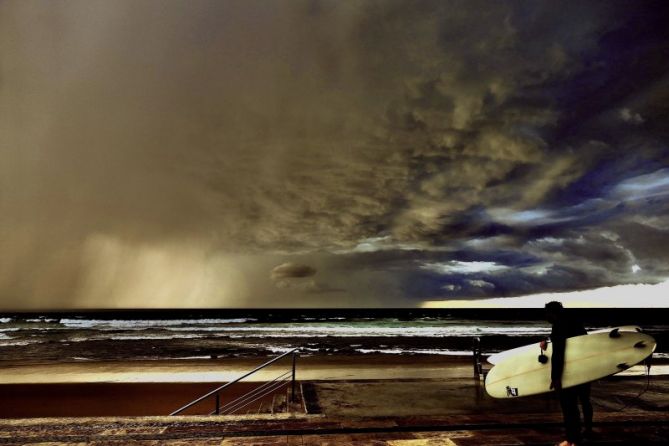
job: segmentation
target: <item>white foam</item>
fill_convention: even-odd
[[[286,353],[294,349],[294,347],[290,347],[272,346],[265,346],[264,348],[267,350],[271,351],[273,353]]]
[[[125,329],[130,330],[135,329],[158,328],[171,327],[189,325],[197,326],[235,324],[247,323],[256,321],[256,319],[248,318],[239,318],[235,319],[184,319],[162,320],[123,320],[119,319],[111,320],[87,319],[62,319],[60,323],[69,328],[85,329],[88,328],[102,330],[110,330]]]
[[[445,350],[435,349],[356,349],[356,351],[366,354],[374,353],[387,354],[416,354],[435,355],[458,356],[472,356],[472,352],[470,351]]]
[[[115,340],[119,341],[130,340],[161,340],[184,339],[200,339],[206,336],[194,334],[186,334],[182,335],[178,334],[174,334],[162,335],[158,334],[154,335],[150,334],[142,335],[136,335],[130,334],[126,335],[120,334],[122,335],[106,336],[96,336],[94,335],[90,337],[77,337],[67,338],[60,341],[62,343],[72,342],[75,343],[91,341],[108,340]]]
[[[257,337],[265,339],[270,338],[324,338],[332,335],[324,334],[302,333],[294,333],[290,334],[280,333],[271,334],[265,333],[254,336],[247,333],[241,334],[226,334],[228,333],[219,335],[222,337],[228,337],[232,339],[242,339],[252,337]]]
[[[182,339],[200,339],[206,336],[200,335],[185,335],[173,334],[171,335],[153,335],[135,336],[131,335],[123,336],[124,335],[107,337],[104,339],[119,340],[159,340]]]
[[[23,346],[33,344],[41,343],[43,341],[35,340],[18,340],[12,339],[5,342],[0,342],[0,347],[10,347]]]

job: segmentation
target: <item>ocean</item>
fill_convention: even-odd
[[[542,310],[417,310],[413,309],[355,310],[328,309],[324,310],[269,310],[149,310],[103,311],[0,314],[0,363],[38,363],[131,360],[181,360],[234,357],[270,357],[297,347],[303,355],[440,355],[471,356],[473,339],[479,338],[483,354],[490,354],[540,340],[550,333],[550,325],[542,319]],[[669,320],[668,310],[624,309],[572,310],[590,331],[620,325],[638,325],[658,340],[657,357],[668,358]]]

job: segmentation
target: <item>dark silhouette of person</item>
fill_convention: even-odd
[[[582,440],[581,421],[578,404],[580,402],[583,412],[585,435],[589,436],[592,431],[593,410],[590,401],[590,382],[565,389],[562,385],[562,378],[564,367],[566,342],[568,338],[588,334],[582,324],[567,313],[560,302],[554,301],[545,304],[546,318],[552,325],[552,330],[550,336],[553,350],[551,360],[551,383],[550,388],[557,392],[563,414],[566,439],[561,445],[577,444]]]

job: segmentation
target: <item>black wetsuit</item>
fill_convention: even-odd
[[[563,414],[567,441],[577,444],[581,439],[581,423],[578,402],[580,401],[583,411],[585,431],[591,431],[593,411],[590,401],[590,384],[586,383],[578,386],[562,389],[559,393],[560,402]],[[570,318],[564,311],[552,327],[551,338],[553,350],[551,362],[551,378],[554,382],[561,380],[564,367],[564,359],[566,342],[567,338],[588,334],[582,324]]]

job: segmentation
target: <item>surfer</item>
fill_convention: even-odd
[[[566,446],[577,444],[581,441],[581,422],[578,404],[580,402],[583,411],[585,434],[590,436],[592,427],[593,410],[590,401],[590,382],[566,389],[562,389],[562,376],[564,364],[566,340],[571,337],[588,334],[581,323],[569,317],[560,302],[553,301],[545,304],[546,318],[553,325],[550,337],[553,347],[551,373],[551,383],[550,388],[557,392],[563,414],[565,430],[567,439],[559,445]],[[545,340],[542,347],[545,351]]]

